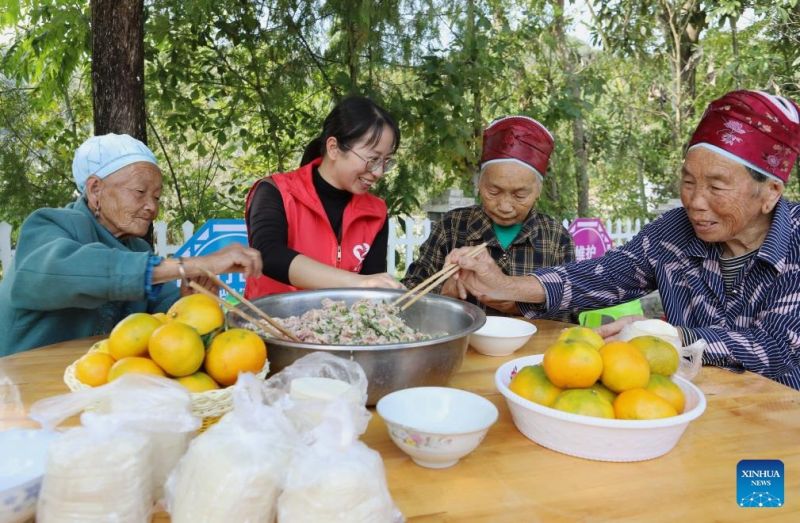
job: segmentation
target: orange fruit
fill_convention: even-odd
[[[543,366],[548,379],[557,387],[564,388],[584,388],[589,387],[597,381],[603,371],[603,362],[598,351],[588,344],[583,342],[566,342],[562,341],[550,346],[544,353]]]
[[[601,396],[597,391],[590,388],[585,388],[581,389],[572,389],[563,391],[557,398],[551,408],[563,411],[581,415],[605,418],[614,418],[614,409],[611,403]]]
[[[224,322],[224,315],[218,303],[212,298],[203,294],[193,294],[181,298],[172,305],[166,313],[170,321],[178,321],[192,327],[202,336],[220,328]]]
[[[658,374],[651,374],[650,380],[645,390],[652,392],[672,405],[679,414],[684,411],[685,403],[685,397],[681,388],[668,377]]]
[[[199,371],[190,375],[174,379],[192,393],[198,393],[212,390],[219,389],[219,385],[207,374],[201,371]]]
[[[167,323],[169,321],[169,317],[164,312],[161,312],[157,313],[153,313],[152,316],[157,319],[163,324],[163,323]]]
[[[602,358],[603,368],[601,379],[602,383],[612,391],[618,393],[630,389],[646,387],[650,377],[650,368],[647,360],[637,348],[627,342],[615,341],[607,344],[600,348],[599,353]]]
[[[109,353],[117,360],[127,357],[134,356],[144,356],[147,352],[147,346],[150,336],[155,329],[161,326],[161,322],[150,314],[144,313],[134,313],[121,320],[112,330],[108,339],[108,343]]]
[[[111,356],[109,348],[108,339],[103,339],[93,344],[89,351],[90,352],[98,352],[107,354]]]
[[[121,359],[114,363],[109,372],[107,381],[111,382],[123,375],[129,373],[138,373],[155,375],[164,377],[165,373],[158,365],[148,358],[140,357],[127,357]]]
[[[578,326],[565,329],[562,331],[557,341],[565,341],[569,342],[576,341],[580,341],[591,345],[593,348],[598,349],[604,344],[603,338],[592,329],[590,328]]]
[[[600,396],[608,401],[608,402],[613,404],[614,399],[616,398],[617,394],[612,391],[600,382],[597,382],[590,387],[590,388],[596,391]]]
[[[223,386],[228,386],[235,383],[240,372],[251,372],[256,373],[263,368],[267,355],[267,350],[264,341],[254,332],[246,329],[234,328],[216,335],[212,340],[207,353],[205,363],[205,370],[216,382]]]
[[[544,372],[542,365],[537,365],[533,366],[527,366],[520,369],[511,381],[508,388],[523,398],[545,406],[551,406],[562,390],[551,383]]]
[[[196,372],[202,365],[205,354],[205,348],[200,336],[195,329],[181,322],[170,322],[157,328],[151,336],[148,345],[150,358],[170,375],[176,377],[187,376]]]
[[[96,351],[88,353],[80,358],[76,363],[75,370],[75,376],[80,382],[93,387],[99,386],[107,383],[109,372],[115,361],[111,355],[100,351]]]
[[[637,388],[624,391],[618,395],[613,404],[614,410],[616,417],[620,419],[641,420],[664,418],[678,415],[675,408],[668,402],[652,392],[641,388]]]
[[[633,338],[627,342],[639,349],[648,361],[652,373],[668,376],[672,375],[678,370],[679,362],[679,355],[677,349],[670,343],[658,337],[648,335]]]

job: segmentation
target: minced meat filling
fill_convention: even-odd
[[[407,326],[398,315],[398,309],[391,304],[363,299],[357,301],[348,308],[345,302],[327,298],[322,300],[322,308],[309,310],[301,315],[276,319],[303,342],[312,343],[342,345],[376,345],[427,340],[432,337]]]

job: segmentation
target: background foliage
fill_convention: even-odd
[[[472,193],[482,127],[496,117],[511,113],[531,114],[554,132],[557,144],[539,208],[561,219],[590,214],[607,218],[649,215],[657,203],[676,195],[676,174],[686,141],[707,102],[734,88],[761,88],[800,99],[800,7],[797,0],[762,1],[626,0],[588,2],[591,43],[570,38],[568,29],[577,22],[564,13],[570,2],[538,0],[192,0],[145,0],[146,93],[149,143],[161,162],[166,189],[162,218],[176,223],[242,215],[244,194],[257,177],[296,166],[304,146],[316,134],[334,101],[349,93],[365,93],[387,107],[399,120],[403,134],[398,169],[379,184],[392,213],[419,211],[421,204],[452,185]],[[61,206],[74,197],[70,171],[73,150],[92,133],[89,2],[74,0],[0,0],[0,207],[0,219],[17,225],[37,206]],[[794,176],[788,193],[793,199],[800,193],[799,176]]]

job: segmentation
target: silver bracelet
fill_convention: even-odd
[[[178,266],[180,276],[182,281],[182,284],[188,286],[189,282],[188,277],[187,278],[183,257],[178,257],[179,267]]]

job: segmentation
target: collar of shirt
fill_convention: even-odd
[[[771,226],[763,243],[758,250],[757,259],[767,263],[778,272],[783,268],[787,254],[787,250],[790,243],[792,230],[791,219],[785,200],[781,198],[775,208]],[[720,257],[720,245],[706,243],[695,235],[686,247],[686,254],[693,257],[717,259]]]
[[[482,242],[486,242],[488,246],[494,246],[501,247],[493,230],[493,222],[485,212],[481,206],[476,206],[474,212],[472,212],[467,222],[467,235],[466,239],[467,245],[474,245]],[[513,241],[509,246],[524,243],[532,243],[533,239],[538,235],[538,230],[535,226],[535,221],[536,213],[535,209],[531,209],[523,224],[522,228]]]

